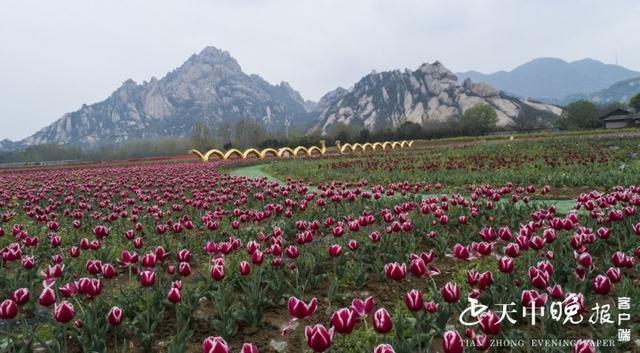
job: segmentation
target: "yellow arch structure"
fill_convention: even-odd
[[[224,154],[222,151],[215,149],[213,149],[209,151],[205,154],[206,161],[207,160],[213,155],[217,155],[220,159],[226,159]]]
[[[234,155],[236,155],[242,159],[245,159],[242,152],[240,150],[236,149],[231,149],[224,153],[224,154],[223,160],[227,160]]]
[[[243,152],[242,153],[242,159],[246,159],[249,155],[253,154],[254,155],[258,158],[261,158],[261,152],[258,150],[253,148],[249,148],[251,149],[248,149]]]
[[[300,151],[307,155],[310,155],[309,151],[306,147],[302,146],[296,146],[298,147],[294,148],[293,153],[294,156],[297,156]]]
[[[234,148],[224,152],[217,149],[211,149],[204,154],[197,150],[191,149],[187,153],[196,155],[201,161],[206,162],[214,155],[223,160],[227,160],[235,156],[244,159],[254,156],[259,159],[263,159],[270,155],[274,156],[278,158],[282,158],[288,155],[295,157],[302,153],[302,155],[311,156],[315,153],[322,155],[326,154],[326,145],[325,140],[320,140],[320,147],[316,146],[312,146],[308,148],[303,146],[298,146],[294,148],[284,147],[278,149],[268,148],[261,150],[250,148],[243,151]],[[336,146],[337,150],[340,154],[361,152],[365,152],[369,149],[374,153],[377,149],[384,151],[388,148],[393,150],[397,148],[411,148],[413,144],[414,140],[406,141],[390,141],[370,143],[369,142],[361,144],[357,143],[353,144],[347,143],[343,145],[339,140],[336,140]]]
[[[275,157],[279,157],[278,151],[272,148],[266,148],[260,152],[260,157],[258,157],[262,159],[266,158],[269,153],[273,154]]]
[[[294,150],[288,147],[284,147],[279,149],[278,150],[278,157],[282,158],[286,155],[284,154],[287,153],[291,156],[295,155],[294,154]]]

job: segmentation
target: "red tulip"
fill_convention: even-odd
[[[494,283],[492,272],[488,271],[486,271],[479,276],[478,283],[478,287],[480,290],[484,290]]]
[[[535,306],[536,308],[540,308],[546,304],[548,299],[546,294],[540,294],[535,290],[524,290],[521,295],[521,302],[522,306],[529,308]]]
[[[54,317],[56,321],[63,323],[67,323],[71,321],[75,316],[75,312],[74,308],[72,304],[66,301],[64,301],[55,304],[54,309]]]
[[[443,349],[444,353],[463,353],[464,351],[463,343],[462,339],[460,335],[457,331],[446,331],[443,336]]]
[[[384,334],[388,333],[392,330],[393,324],[390,316],[386,309],[381,308],[374,312],[372,319],[374,330],[379,333]]]
[[[501,326],[500,322],[500,318],[494,312],[488,311],[481,314],[479,320],[479,324],[483,332],[488,335],[497,335],[500,331]]]
[[[259,353],[258,347],[255,344],[251,343],[244,343],[241,350],[241,353]]]
[[[0,304],[0,319],[5,320],[10,320],[16,317],[18,313],[18,305],[14,300],[10,299],[6,299],[1,303]]]
[[[191,265],[187,262],[180,262],[178,266],[178,272],[181,276],[186,277],[190,275],[192,271]]]
[[[292,245],[291,245],[286,248],[285,253],[286,256],[291,259],[296,259],[299,255],[299,250],[296,246]]]
[[[110,325],[115,326],[120,325],[124,318],[124,310],[116,306],[113,306],[109,311],[107,315],[107,319]]]
[[[168,301],[175,304],[180,302],[182,298],[181,292],[178,288],[172,287],[169,291],[167,295],[167,299],[170,300]]]
[[[487,335],[477,335],[473,338],[474,342],[474,347],[479,351],[485,351],[489,349],[491,342]]]
[[[405,302],[408,309],[415,312],[423,310],[424,306],[423,293],[415,289],[414,289],[409,292],[405,294]]]
[[[373,297],[370,296],[364,300],[359,298],[355,298],[352,300],[351,309],[355,311],[359,318],[363,317],[370,313],[373,309],[375,302]]]
[[[409,270],[416,276],[419,277],[423,276],[426,272],[426,266],[424,261],[420,258],[415,258],[413,259],[412,259],[409,266]]]
[[[181,249],[177,254],[177,258],[178,262],[189,262],[191,259],[191,254],[189,250],[187,249]]]
[[[424,305],[427,312],[432,314],[438,311],[438,309],[439,305],[432,300],[428,302]]]
[[[384,266],[384,270],[388,278],[393,279],[391,280],[399,281],[405,278],[406,274],[406,265],[404,264],[400,264],[396,262],[392,263],[389,263]]]
[[[114,266],[110,264],[104,264],[101,269],[103,277],[107,279],[114,278],[117,274],[117,272]]]
[[[390,344],[380,344],[374,348],[373,353],[395,353],[394,349],[393,348]]]
[[[56,301],[56,296],[54,290],[50,287],[45,287],[41,293],[38,301],[40,305],[45,306],[49,306],[53,305]]]
[[[593,291],[597,294],[606,295],[610,292],[612,288],[612,284],[610,279],[606,276],[602,275],[598,275],[594,280],[593,285]]]
[[[219,281],[223,280],[225,275],[224,270],[224,266],[222,265],[214,265],[211,269],[211,276],[215,281]]]
[[[240,272],[242,276],[246,276],[250,274],[251,269],[250,264],[246,261],[242,261],[239,266],[240,268]]]
[[[343,334],[347,334],[351,333],[354,327],[357,322],[358,318],[357,314],[349,308],[342,308],[333,313],[331,317],[331,322],[333,327],[338,333]]]
[[[155,283],[156,277],[156,273],[153,271],[147,270],[140,273],[140,282],[143,287],[150,287],[154,285]]]
[[[203,342],[203,353],[229,353],[229,348],[225,340],[221,337],[217,337],[209,336]]]
[[[547,289],[547,290],[552,298],[557,299],[559,299],[563,297],[564,295],[564,293],[561,286],[558,284],[557,284],[552,287],[548,288]]]
[[[312,315],[316,312],[317,308],[317,298],[312,298],[308,305],[301,300],[295,297],[290,297],[288,304],[288,310],[290,315],[295,318],[300,319],[304,319]]]
[[[97,296],[101,293],[102,289],[102,283],[99,279],[95,278],[90,278],[84,277],[77,281],[77,288],[78,292],[84,295],[89,299]]]
[[[19,305],[22,305],[27,304],[30,298],[30,291],[26,288],[19,288],[12,293],[11,298],[14,301]]]
[[[543,270],[539,269],[535,267],[530,267],[528,273],[530,280],[531,284],[536,287],[540,289],[545,289],[549,284],[549,273]]]
[[[305,336],[308,346],[316,352],[323,352],[329,348],[333,340],[334,333],[334,329],[333,327],[328,330],[321,324],[318,324],[312,327],[310,326],[305,326]]]
[[[636,223],[638,224],[633,225],[633,230],[636,235],[640,235],[640,223]]]
[[[611,281],[612,283],[616,283],[620,282],[621,278],[621,272],[619,268],[615,267],[611,267],[607,270],[606,274],[607,276]]]
[[[342,248],[341,246],[337,244],[334,244],[330,246],[328,251],[330,256],[335,257],[337,257],[341,255],[342,253]]]
[[[596,349],[594,341],[590,339],[586,339],[582,340],[582,339],[576,342],[574,347],[573,349],[573,353],[595,353]]]
[[[443,288],[441,289],[441,293],[444,300],[448,303],[454,303],[460,300],[460,290],[455,282],[447,282]]]
[[[498,267],[501,272],[506,273],[510,273],[513,271],[514,267],[514,262],[512,258],[508,257],[503,257],[498,260]]]

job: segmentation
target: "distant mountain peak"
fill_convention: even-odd
[[[68,113],[58,120],[18,143],[23,146],[47,143],[74,144],[116,143],[131,139],[139,139],[172,136],[189,136],[195,122],[202,121],[214,128],[225,121],[233,124],[238,119],[251,119],[261,123],[268,131],[285,131],[290,127],[298,127],[303,131],[310,124],[305,101],[286,81],[273,86],[258,75],[245,75],[238,63],[228,52],[212,46],[190,56],[181,66],[159,79],[154,77],[140,85],[131,79],[127,80],[104,101],[82,106],[79,110]]]
[[[569,95],[580,93],[588,93],[597,91],[608,87],[616,82],[640,76],[640,72],[633,71],[620,66],[605,63],[589,58],[568,62],[562,59],[551,57],[544,57],[534,59],[517,67],[510,71],[500,71],[490,74],[485,74],[473,71],[458,73],[460,81],[470,78],[477,82],[485,82],[513,95],[545,100],[558,101]]]
[[[325,95],[316,106],[321,115],[315,128],[324,134],[329,134],[333,126],[340,123],[352,125],[356,128],[366,128],[372,131],[398,127],[407,121],[423,125],[449,123],[457,120],[468,109],[479,104],[488,104],[496,110],[499,126],[506,126],[514,123],[514,119],[525,109],[537,116],[555,116],[560,113],[560,109],[549,105],[533,103],[501,95],[499,91],[486,83],[474,82],[468,78],[461,86],[457,81],[457,76],[439,61],[421,64],[415,71],[409,70],[400,71],[396,70],[370,74],[364,77],[349,90],[338,89]]]

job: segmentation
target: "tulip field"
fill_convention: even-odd
[[[207,353],[304,352],[376,353],[549,352],[640,352],[640,134],[554,138],[421,147],[405,150],[267,161],[257,166],[271,178],[254,178],[232,173],[237,160],[200,162],[178,159],[0,171],[0,352],[200,352]]]

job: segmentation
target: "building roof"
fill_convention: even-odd
[[[618,108],[614,110],[599,118],[603,120],[609,120],[606,118],[612,117],[616,117],[620,118],[627,115],[632,114],[632,112],[621,108]]]
[[[640,120],[640,113],[635,113],[637,114],[618,115],[608,116],[609,117],[606,116],[602,118],[601,119],[606,122],[613,121],[625,121],[636,120]]]

